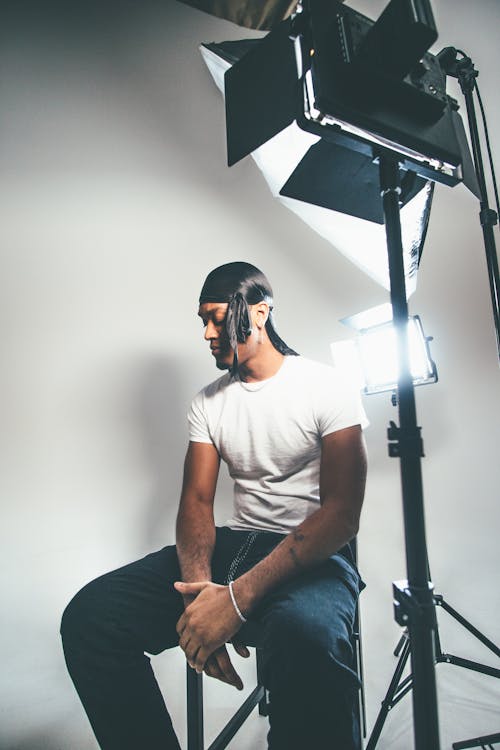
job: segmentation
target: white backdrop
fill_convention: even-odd
[[[186,438],[185,413],[193,393],[216,375],[195,311],[200,286],[209,269],[229,260],[248,260],[263,268],[275,288],[278,327],[285,340],[304,355],[328,362],[330,342],[346,336],[337,319],[387,300],[385,293],[271,197],[251,159],[226,168],[223,103],[197,50],[198,42],[244,37],[250,33],[173,2],[114,2],[22,4],[5,12],[0,31],[0,182],[1,292],[1,459],[2,539],[0,748],[11,750],[90,750],[96,746],[64,666],[58,633],[60,615],[71,595],[90,578],[172,541]],[[417,290],[410,304],[434,338],[433,351],[440,373],[439,384],[418,391],[417,402],[427,455],[423,465],[430,562],[437,590],[497,642],[500,607],[497,572],[499,459],[499,376],[477,202],[463,189],[438,186]],[[387,457],[385,427],[395,413],[386,395],[368,398],[370,473],[360,540],[361,567],[368,585],[362,605],[368,714],[371,726],[395,665],[392,650],[400,634],[392,618],[391,581],[405,576],[398,463]],[[440,36],[436,51],[449,43],[467,50],[476,61],[497,153],[500,118],[496,80],[500,6],[496,0],[438,0],[434,3]],[[443,665],[438,668],[443,747],[466,737],[500,730],[498,687],[493,679]],[[179,735],[184,738],[183,658],[177,651],[154,660]],[[412,747],[411,702],[408,697],[391,714],[378,747],[399,750]],[[494,662],[475,641],[442,615],[443,648],[463,656]],[[208,737],[241,696],[232,689],[212,682],[208,697]],[[265,720],[253,718],[233,746],[242,750],[264,747]],[[218,495],[217,520],[226,518],[231,489],[225,479]],[[384,3],[366,0],[352,5],[375,18]],[[248,683],[253,667],[241,666]]]

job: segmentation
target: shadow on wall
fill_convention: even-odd
[[[63,745],[54,745],[54,732],[48,728],[45,732],[36,731],[33,735],[26,737],[20,741],[13,744],[5,745],[0,745],[1,750],[63,750]]]
[[[152,486],[144,508],[140,515],[142,526],[138,531],[138,535],[150,551],[174,540],[175,522],[182,481],[183,461],[187,443],[187,426],[186,414],[192,394],[188,393],[182,371],[182,361],[159,356],[146,365],[140,381],[137,402],[138,431],[142,436],[145,458],[151,469]]]

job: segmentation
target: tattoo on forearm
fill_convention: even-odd
[[[294,563],[297,568],[298,569],[302,569],[303,566],[297,554],[296,550],[292,547],[289,549],[289,553],[292,558]]]
[[[289,553],[292,558],[295,565],[299,570],[303,569],[303,564],[299,557],[296,548],[292,546],[289,549]],[[299,543],[305,541],[305,536],[301,531],[295,530],[292,534],[294,540]]]

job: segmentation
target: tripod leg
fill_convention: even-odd
[[[440,606],[460,624],[482,643],[497,656],[500,656],[500,648],[491,641],[453,608],[446,602],[442,596],[436,597],[436,604]]]
[[[397,693],[401,677],[410,654],[410,641],[407,640],[403,647],[394,673],[385,697],[382,702],[381,707],[367,745],[365,750],[374,750],[379,738],[389,711],[394,704],[394,700]]]
[[[409,637],[408,631],[409,630],[405,629],[393,653],[395,657],[399,657],[400,653],[406,642]]]
[[[491,735],[473,738],[468,740],[457,742],[452,744],[453,750],[465,750],[471,748],[488,748],[493,750],[493,744],[500,742],[500,733],[496,733]]]

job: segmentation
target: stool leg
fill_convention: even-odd
[[[257,682],[259,686],[263,686],[263,659],[261,649],[257,647],[256,650]],[[259,714],[262,716],[269,716],[269,703],[267,695],[267,691],[265,688],[264,694],[258,705]]]
[[[202,679],[203,675],[199,674],[186,663],[187,691],[187,720],[188,750],[204,750],[203,706],[203,683]]]

